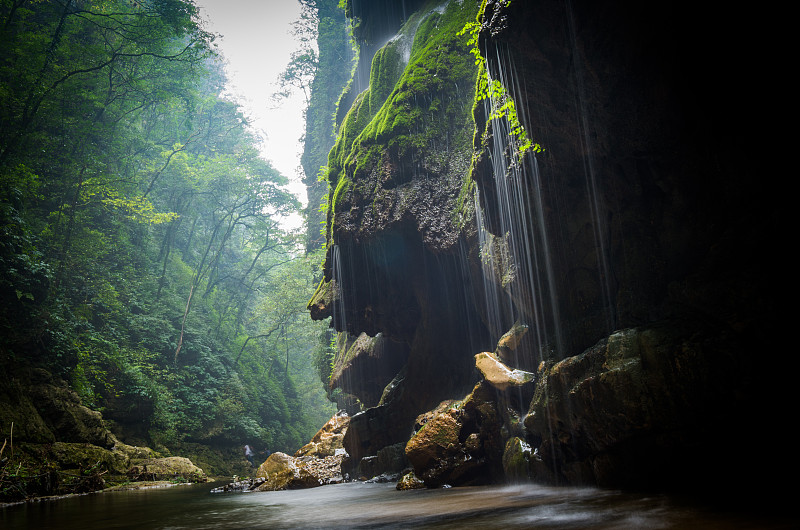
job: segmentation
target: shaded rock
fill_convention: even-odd
[[[263,477],[242,479],[238,481],[238,477],[234,477],[234,481],[228,484],[214,488],[209,492],[213,493],[234,492],[243,492],[254,491],[267,480]]]
[[[451,408],[459,406],[459,400],[454,400],[451,399],[440,402],[437,407],[429,411],[423,413],[418,416],[415,422],[415,432],[417,432],[432,419]]]
[[[105,425],[101,414],[82,405],[79,397],[66,382],[43,369],[35,368],[28,370],[21,370],[0,386],[0,431],[5,437],[10,435],[12,421],[14,425],[14,439],[35,443],[50,443],[56,441],[72,443],[86,443],[105,448],[111,448],[116,440]]]
[[[361,462],[355,471],[356,476],[368,478],[383,475],[390,475],[398,473],[409,466],[405,453],[405,442],[402,442],[384,447],[378,450],[376,455],[362,458]]]
[[[529,328],[530,327],[517,321],[508,332],[502,335],[498,342],[495,353],[502,362],[507,363],[511,361],[511,351],[516,350]]]
[[[130,446],[118,442],[112,449],[108,449],[87,443],[54,442],[47,447],[45,454],[54,461],[59,463],[62,469],[83,469],[98,468],[112,474],[121,475],[127,474],[134,459],[146,459],[154,457],[152,449]]]
[[[385,404],[367,410],[353,416],[343,440],[344,450],[348,453],[343,465],[343,471],[353,476],[364,476],[368,477],[385,472],[398,471],[398,469],[383,469],[379,467],[378,455],[381,450],[407,441],[411,431],[410,421],[403,417],[409,412],[394,407],[390,404]],[[364,465],[362,470],[362,460]]]
[[[372,337],[362,332],[358,337],[346,341],[339,345],[340,353],[336,358],[329,384],[331,389],[339,388],[344,392],[357,397],[363,406],[370,407],[378,405],[385,388],[402,368],[408,359],[408,345],[387,339],[382,333]],[[347,334],[341,334],[340,339],[347,336]]]
[[[610,487],[680,487],[691,476],[694,483],[717,479],[730,471],[731,462],[736,461],[736,429],[743,411],[739,406],[748,390],[748,384],[730,390],[729,381],[744,381],[746,368],[738,361],[741,347],[729,330],[694,323],[666,322],[661,325],[616,332],[582,354],[557,363],[545,364],[525,425],[556,481],[573,484],[593,484]]]
[[[522,439],[516,436],[509,439],[506,443],[502,459],[503,468],[507,480],[514,481],[527,480],[529,476],[529,460],[531,456],[531,448],[529,444]]]

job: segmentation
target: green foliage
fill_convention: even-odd
[[[301,236],[281,229],[281,218],[298,211],[300,202],[284,188],[288,180],[260,156],[246,120],[235,104],[219,97],[225,76],[209,35],[198,25],[194,2],[180,0],[134,3],[121,0],[74,2],[43,0],[34,3],[0,2],[0,274],[0,366],[42,366],[67,378],[86,404],[102,411],[124,435],[169,449],[191,442],[220,446],[249,444],[289,452],[304,444],[333,412],[313,366],[322,324],[311,321],[303,309],[320,257],[303,256]]]
[[[307,248],[311,251],[325,244],[324,228],[320,233],[319,227],[325,223],[327,213],[317,209],[328,189],[327,182],[318,178],[324,167],[326,172],[327,156],[335,141],[336,114],[339,102],[355,66],[355,54],[347,28],[343,9],[336,0],[302,0],[302,23],[297,27],[305,29],[302,33],[307,39],[302,49],[315,50],[316,60],[313,79],[309,86],[310,92],[305,113],[306,123],[301,162],[305,175],[304,182],[308,190],[307,227]],[[310,38],[312,34],[316,36],[316,46],[311,45]],[[307,83],[298,78],[301,84]]]
[[[436,146],[446,137],[450,151],[460,149],[467,153],[471,146],[471,125],[470,108],[463,105],[463,99],[451,97],[453,89],[471,87],[476,77],[475,65],[464,55],[469,51],[458,32],[476,15],[477,7],[469,3],[449,3],[441,14],[435,8],[437,3],[429,2],[408,20],[400,34],[379,51],[372,60],[369,88],[358,95],[340,127],[336,143],[328,156],[329,205],[327,209],[328,227],[333,225],[342,200],[358,185],[364,185],[368,178],[357,179],[353,176],[371,174],[389,156],[396,160],[405,160],[429,158],[428,164],[435,167]],[[397,61],[407,53],[407,61]]]
[[[522,156],[527,152],[540,153],[545,150],[541,145],[532,141],[529,137],[521,122],[513,99],[499,80],[489,78],[485,60],[479,48],[479,35],[481,27],[480,22],[471,21],[466,24],[457,35],[461,36],[468,35],[467,43],[470,47],[470,52],[473,56],[475,65],[479,67],[475,99],[476,104],[485,101],[489,101],[490,111],[487,120],[500,120],[505,118],[509,125],[509,133],[511,137],[516,139],[516,147],[518,155]]]

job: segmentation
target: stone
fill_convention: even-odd
[[[259,491],[274,491],[287,489],[298,484],[304,484],[313,485],[309,480],[310,478],[307,473],[303,473],[297,465],[298,459],[281,452],[273,452],[264,463],[260,465],[256,472],[256,478],[263,478],[264,482],[255,489]]]
[[[503,473],[501,460],[503,448],[501,429],[504,420],[498,410],[497,391],[485,381],[477,384],[467,397],[448,406],[440,405],[438,412],[428,419],[406,444],[405,453],[414,470],[414,474],[428,487],[476,485],[490,483],[499,479]]]
[[[341,334],[338,346],[341,351],[336,357],[329,383],[331,389],[339,388],[345,393],[355,396],[364,407],[372,407],[378,405],[386,387],[403,367],[408,357],[408,345],[387,339],[382,333],[372,337],[362,332],[358,337],[341,340],[346,334]]]
[[[321,458],[332,456],[344,453],[343,444],[343,439],[350,422],[350,416],[340,410],[316,433],[308,443],[295,452],[294,457],[309,456]]]
[[[179,479],[188,482],[206,482],[208,479],[203,470],[192,463],[188,458],[182,457],[166,457],[164,458],[151,458],[137,461],[127,470],[127,475],[133,480],[172,480]]]
[[[401,490],[422,489],[426,488],[425,483],[414,474],[414,472],[409,472],[402,476],[398,481],[396,487],[397,490]]]
[[[259,484],[252,489],[256,491],[272,491],[308,488],[337,483],[342,481],[341,470],[341,464],[344,454],[327,456],[322,458],[307,456],[294,457],[281,452],[276,452],[271,454],[265,462],[260,465],[256,473]]]
[[[486,380],[496,388],[500,390],[505,390],[511,386],[519,386],[534,381],[535,377],[533,373],[517,369],[512,369],[505,365],[498,357],[496,353],[490,352],[482,352],[475,355],[476,365]]]
[[[531,447],[526,441],[518,437],[512,437],[506,443],[502,459],[504,472],[507,480],[513,482],[527,480],[529,476],[529,461],[531,454]]]
[[[508,332],[502,335],[498,342],[495,352],[499,359],[505,363],[510,362],[510,356],[512,351],[516,350],[529,328],[530,327],[517,321]]]
[[[605,487],[681,487],[689,475],[722,473],[736,459],[735,428],[741,416],[736,395],[725,390],[729,380],[742,380],[744,366],[737,363],[739,345],[728,330],[693,322],[668,321],[646,327],[625,329],[614,333],[581,354],[556,363],[545,363],[540,374],[541,379],[524,424],[540,455],[555,480],[564,483],[597,485]]]

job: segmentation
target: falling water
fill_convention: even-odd
[[[347,327],[344,296],[345,292],[344,271],[346,270],[343,266],[342,262],[341,251],[339,245],[334,244],[331,251],[332,261],[332,273],[334,285],[336,292],[333,303],[332,316],[335,328],[339,330],[346,330]]]
[[[479,192],[475,196],[477,221],[485,280],[484,284],[490,330],[498,334],[505,332],[516,320],[527,325],[533,341],[533,352],[515,352],[517,364],[534,365],[544,356],[547,350],[561,351],[561,330],[558,321],[558,300],[554,280],[550,246],[544,215],[544,201],[541,178],[535,153],[531,152],[521,157],[518,139],[511,133],[511,123],[505,118],[495,120],[491,157],[494,180],[494,204],[482,204],[494,213],[497,221],[492,234],[487,229]],[[513,67],[503,60],[498,49],[492,60],[497,61],[498,81],[505,87],[514,87],[516,80]],[[490,116],[493,109],[503,104],[491,93],[484,101],[486,115]],[[517,109],[521,122],[525,123],[524,109]]]
[[[602,198],[598,192],[594,145],[592,139],[590,119],[587,107],[586,87],[583,73],[581,56],[579,50],[571,1],[567,0],[566,5],[567,12],[566,16],[573,59],[574,73],[577,87],[576,102],[583,158],[587,192],[589,197],[589,206],[591,217],[593,221],[593,233],[597,254],[598,270],[600,274],[599,283],[601,290],[602,304],[605,309],[604,315],[606,319],[605,326],[608,331],[614,329],[615,320],[614,315],[611,290],[611,273],[606,242],[607,227],[605,221],[604,209]]]

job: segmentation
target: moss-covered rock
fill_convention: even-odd
[[[397,483],[396,489],[400,490],[423,489],[426,487],[424,482],[415,475],[413,471],[403,475]]]
[[[182,457],[166,457],[164,458],[151,458],[135,461],[131,467],[127,470],[127,475],[133,480],[170,480],[186,482],[206,482],[208,478],[202,469],[193,464],[188,458]]]
[[[738,449],[731,442],[736,436],[736,426],[741,417],[737,394],[724,390],[730,381],[741,381],[745,377],[744,366],[738,362],[740,346],[728,330],[700,322],[666,321],[646,327],[621,330],[602,340],[581,354],[557,363],[544,363],[540,373],[541,380],[524,423],[543,461],[556,481],[575,484],[597,484],[607,487],[630,487],[635,484],[658,488],[676,487],[688,476],[713,478],[714,474],[722,472],[735,461]],[[698,451],[709,446],[713,451]]]
[[[529,477],[529,460],[531,456],[531,448],[524,439],[515,436],[509,439],[506,443],[503,455],[502,461],[506,479],[513,482],[527,480]]]
[[[329,200],[327,214],[328,251],[324,267],[324,280],[309,307],[314,318],[333,316],[333,327],[354,337],[379,334],[408,351],[408,358],[402,370],[383,378],[384,391],[358,395],[363,405],[373,405],[375,395],[381,396],[377,405],[354,418],[344,442],[350,456],[346,464],[347,471],[355,472],[363,458],[376,460],[381,449],[407,440],[415,418],[443,399],[463,396],[474,384],[472,359],[458,352],[470,351],[466,344],[485,332],[476,315],[459,300],[472,296],[467,272],[458,261],[463,253],[476,253],[473,204],[463,193],[470,165],[473,133],[472,106],[477,69],[465,38],[458,32],[476,17],[479,6],[476,2],[429,1],[409,17],[399,32],[372,58],[369,88],[358,95],[340,127],[337,141],[328,158]],[[336,364],[345,373],[349,364],[349,350],[342,350]],[[465,319],[477,323],[468,333],[456,330]],[[428,314],[437,316],[420,329],[419,324]],[[346,385],[347,377],[339,377],[333,384]],[[465,315],[452,311],[453,307],[465,308]],[[436,375],[445,370],[450,375],[444,380]]]
[[[35,443],[50,443],[57,440],[61,442],[89,443],[100,447],[109,448],[117,441],[106,427],[101,414],[84,406],[79,397],[65,381],[40,368],[33,368],[28,370],[21,370],[11,375],[0,389],[0,434],[10,438],[13,423],[14,437],[20,441]]]

